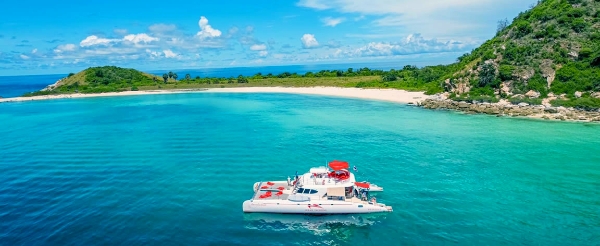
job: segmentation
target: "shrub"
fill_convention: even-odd
[[[572,107],[585,110],[592,110],[599,109],[600,107],[600,99],[597,98],[583,97],[579,98],[570,100],[555,100],[551,101],[551,104],[556,107],[560,106],[567,107]]]
[[[502,81],[504,81],[511,80],[512,78],[513,73],[515,69],[515,67],[510,65],[501,65],[499,68],[499,76]]]
[[[382,81],[387,82],[392,81],[396,81],[397,79],[398,78],[394,75],[390,74],[387,74],[382,76]]]
[[[530,24],[529,22],[522,20],[515,22],[516,31],[515,34],[516,38],[524,37],[525,36],[533,31],[533,29]]]
[[[571,23],[571,27],[574,31],[578,33],[582,32],[587,28],[588,24],[588,23],[581,19],[577,19]]]

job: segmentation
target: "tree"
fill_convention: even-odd
[[[173,77],[173,72],[171,71],[168,72],[168,77],[171,78]]]
[[[506,19],[500,20],[498,21],[497,28],[497,34],[498,34],[507,28],[509,24],[508,19],[504,18]]]
[[[165,73],[166,74],[163,74],[164,83],[166,84],[168,80],[169,76],[169,75]]]
[[[189,73],[185,75],[185,80],[191,80],[191,76]]]
[[[382,76],[382,81],[387,82],[392,81],[396,81],[397,79],[397,77],[395,75],[391,74],[387,74]]]
[[[173,73],[172,77],[173,77],[176,82],[178,77],[177,73]]]
[[[243,75],[239,75],[237,79],[237,83],[248,83],[248,81]]]
[[[487,63],[482,66],[480,73],[479,71],[479,84],[478,82],[479,87],[483,87],[490,86],[495,87],[496,70],[493,64],[489,63]]]
[[[153,82],[156,83],[157,82],[157,78],[154,76],[153,77]]]

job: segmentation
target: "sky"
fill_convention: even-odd
[[[74,72],[93,66],[112,65],[146,70],[186,69],[216,67],[239,67],[284,65],[358,63],[362,62],[419,61],[433,65],[451,62],[460,55],[470,51],[495,35],[498,20],[506,18],[511,20],[538,0],[269,0],[214,0],[187,1],[179,0],[161,1],[63,0],[59,1],[19,0],[2,3],[3,13],[0,17],[0,75],[52,74]]]

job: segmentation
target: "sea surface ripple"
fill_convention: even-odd
[[[426,110],[392,103],[303,95],[273,94],[219,94],[203,93],[104,98],[68,99],[0,104],[0,245],[248,245],[570,245],[598,245],[600,234],[600,125],[511,119]],[[358,168],[357,177],[385,187],[377,200],[393,207],[395,212],[373,215],[314,216],[242,214],[242,202],[251,197],[253,182],[283,179],[334,159],[346,160]]]

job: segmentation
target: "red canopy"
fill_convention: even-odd
[[[331,162],[330,161],[329,165],[332,169],[336,171],[344,169],[348,169],[349,167],[349,166],[348,162],[335,160]]]
[[[370,188],[370,185],[367,183],[355,182],[354,184],[359,187],[364,188]]]

